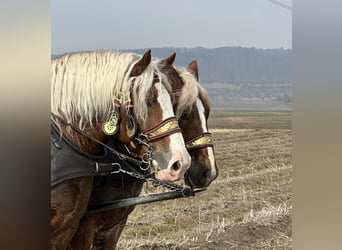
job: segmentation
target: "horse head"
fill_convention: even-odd
[[[181,67],[173,67],[172,65],[175,58],[175,53],[162,60],[159,65],[167,75],[172,85],[172,90],[175,96],[176,102],[175,110],[182,133],[184,139],[188,150],[192,159],[190,168],[186,173],[185,178],[186,184],[196,188],[207,187],[217,177],[218,173],[214,153],[214,148],[212,143],[211,134],[208,130],[208,125],[207,125],[210,109],[210,105],[208,95],[198,82],[198,68],[196,60],[191,62],[186,69]]]
[[[122,117],[119,129],[118,138],[125,143],[128,150],[141,158],[146,163],[153,166],[157,171],[157,178],[163,181],[172,182],[180,179],[189,167],[191,159],[186,149],[184,141],[173,110],[173,100],[171,94],[171,87],[166,77],[157,67],[156,63],[151,60],[151,53],[149,49],[140,59],[136,61],[128,73],[129,75],[130,88],[129,95],[126,99],[126,109],[122,109],[121,115]]]
[[[83,52],[66,55],[62,58],[53,61],[52,70],[51,112],[64,118],[66,122],[83,131],[81,134],[61,126],[63,131],[80,149],[95,154],[100,154],[102,146],[97,141],[105,143],[114,138],[118,141],[132,146],[137,156],[142,157],[148,164],[160,169],[157,177],[163,181],[175,181],[181,178],[189,167],[191,159],[186,149],[173,109],[172,99],[170,93],[171,86],[166,77],[158,68],[155,62],[151,61],[151,53],[149,49],[143,56],[130,53],[118,53],[107,51]]]

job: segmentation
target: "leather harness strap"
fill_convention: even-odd
[[[114,153],[115,151],[108,146],[104,148],[104,154],[100,156],[94,155],[81,150],[62,135],[56,126],[53,121],[51,124],[51,185],[52,187],[66,180],[84,176],[97,176],[110,175],[118,170],[118,164],[120,168],[145,174],[146,173],[140,169],[143,163],[142,161],[119,153]]]
[[[213,147],[212,138],[212,134],[208,132],[204,132],[191,138],[190,140],[186,141],[186,147],[189,151],[197,149],[209,147]]]
[[[181,130],[179,127],[176,117],[171,117],[165,120],[164,120],[156,126],[147,130],[143,131],[143,133],[146,137],[147,135],[147,140],[150,142],[156,140],[166,137],[174,133],[180,132]]]

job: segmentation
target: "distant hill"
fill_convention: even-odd
[[[292,50],[286,49],[262,49],[235,47],[224,47],[211,49],[198,47],[200,48],[152,48],[152,56],[159,58],[163,58],[176,51],[176,65],[185,66],[192,60],[196,59],[198,63],[200,72],[200,79],[202,83],[214,83],[212,82],[229,83],[258,82],[291,82]],[[141,54],[147,49],[139,49],[137,50],[129,50]]]
[[[264,49],[233,47],[207,48],[198,47],[194,48],[176,48],[167,47],[163,48],[151,48],[153,57],[158,58],[164,58],[176,51],[176,65],[187,66],[189,62],[195,59],[198,63],[199,69],[200,82],[207,90],[211,98],[214,108],[247,109],[290,109],[292,97],[292,49]],[[140,54],[145,52],[147,48],[139,49],[126,50]],[[56,54],[51,57],[56,57]]]

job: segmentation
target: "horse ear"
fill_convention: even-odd
[[[173,53],[169,56],[166,58],[162,60],[158,63],[158,67],[162,69],[167,69],[171,67],[172,66],[176,56],[176,53],[175,52]]]
[[[150,49],[146,51],[140,60],[136,63],[131,71],[131,72],[130,76],[132,77],[140,75],[147,67],[150,64],[151,60],[151,51]]]
[[[199,79],[198,74],[198,67],[197,62],[198,61],[194,60],[190,62],[187,68],[189,72],[193,74],[196,78],[198,82]]]

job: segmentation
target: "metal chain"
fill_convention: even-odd
[[[194,196],[198,192],[206,190],[205,188],[197,189],[193,189],[189,187],[185,186],[181,186],[174,184],[165,183],[160,181],[155,178],[155,173],[148,175],[144,175],[139,173],[127,171],[121,168],[121,165],[118,163],[111,164],[118,167],[118,169],[110,173],[115,174],[121,173],[126,174],[140,180],[148,181],[152,182],[154,186],[162,186],[173,191],[152,194],[140,197],[134,197],[111,201],[94,204],[89,205],[86,212],[94,212],[110,210],[116,208],[149,203],[158,201],[174,199],[178,198]]]
[[[147,181],[152,182],[152,184],[156,187],[160,186],[163,187],[164,187],[172,191],[183,192],[185,192],[188,187],[180,186],[180,185],[162,182],[158,180],[154,177],[154,174],[150,174],[147,176],[139,173],[131,172],[125,170],[121,168],[121,165],[117,163],[113,163],[112,165],[116,165],[118,168],[119,169],[110,173],[112,174],[116,174],[120,172],[126,174],[135,178],[138,179]]]

